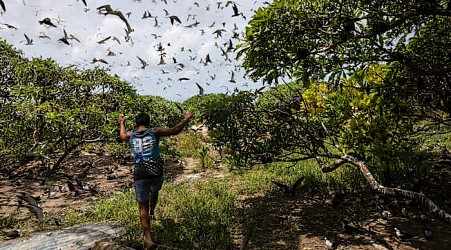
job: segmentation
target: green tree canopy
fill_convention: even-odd
[[[396,86],[399,95],[411,97],[412,104],[418,107],[417,113],[430,118],[439,119],[436,111],[442,111],[449,114],[451,105],[450,101],[451,89],[449,82],[451,75],[451,43],[449,39],[451,32],[449,1],[414,1],[406,0],[384,1],[364,0],[357,1],[345,0],[333,1],[315,0],[311,1],[283,0],[276,0],[272,5],[259,9],[250,21],[246,31],[245,42],[241,45],[239,53],[244,56],[244,65],[249,76],[254,80],[261,78],[267,83],[276,83],[283,78],[306,83],[309,79],[326,80],[331,86],[339,86],[343,84],[342,79],[358,71],[367,69],[373,63],[383,63],[389,65],[392,73],[386,75],[384,80]]]
[[[53,163],[53,169],[57,169],[64,159],[85,143],[114,141],[117,137],[118,129],[117,119],[120,113],[124,113],[133,118],[138,112],[146,112],[153,116],[152,126],[171,126],[179,122],[180,116],[174,103],[160,97],[142,96],[138,95],[134,87],[117,76],[110,75],[106,70],[98,68],[84,70],[74,66],[62,67],[50,59],[37,58],[29,59],[23,57],[21,52],[4,42],[0,40],[0,66],[2,70],[0,74],[0,132],[2,136],[0,140],[0,160],[6,167],[14,163],[21,163],[38,158],[45,161],[51,159]]]

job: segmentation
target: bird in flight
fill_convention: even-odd
[[[240,16],[240,15],[245,19],[246,19],[242,12],[239,12],[238,8],[234,2],[233,5],[234,6],[232,6],[234,14],[233,13],[232,17]]]
[[[144,11],[142,18],[143,19],[149,18],[153,18],[153,17],[149,11],[147,10],[148,11]]]
[[[40,35],[37,37],[44,39],[52,39],[50,37],[43,32],[40,32]]]
[[[32,45],[33,43],[33,39],[29,38],[25,33],[24,35],[26,39],[26,41],[25,45]]]
[[[176,16],[174,15],[172,15],[167,18],[170,18],[171,24],[172,26],[174,24],[174,20],[175,21],[181,24],[181,20]]]
[[[52,23],[50,18],[47,17],[40,21],[39,22],[38,20],[39,24],[43,25],[41,24],[45,24],[52,27],[57,27],[56,25]]]
[[[10,24],[5,23],[1,24],[3,25],[10,29],[18,30],[18,28]]]
[[[224,29],[219,29],[215,30],[212,34],[216,34],[216,38],[221,37],[222,37],[222,32],[226,32],[226,30]]]
[[[39,207],[38,200],[34,197],[24,192],[22,192],[20,193],[22,194],[17,197],[20,199],[19,203],[23,206],[28,208],[37,218],[39,222],[42,222],[44,220],[44,216],[43,211],[41,207]],[[24,201],[28,204],[22,204],[22,201]]]
[[[187,28],[191,28],[196,27],[201,23],[196,20],[195,22],[189,25],[185,26]]]
[[[290,187],[284,184],[274,181],[271,182],[273,183],[283,190],[283,192],[287,195],[292,197],[295,196],[295,192],[297,187],[301,184],[304,179],[304,177],[301,177]]]
[[[108,64],[108,62],[106,60],[102,59],[93,58],[91,63],[94,63],[98,62],[106,64]]]
[[[186,113],[185,112],[183,108],[184,107],[182,107],[177,103],[175,103],[176,107],[178,108],[182,115]]]
[[[109,36],[97,42],[99,44],[103,44],[113,36]]]
[[[204,66],[205,64],[205,66],[209,64],[207,63],[212,63],[211,58],[210,60],[210,56],[211,55],[207,54],[205,60]]]
[[[200,86],[197,82],[196,84],[199,90],[199,94],[197,95],[202,96],[204,95],[204,90],[202,86]]]
[[[127,20],[121,11],[117,10],[113,10],[110,5],[104,5],[97,8],[100,14],[107,15],[115,15],[117,16],[126,24],[127,28],[126,30],[127,34],[128,34],[134,31],[131,27]]]
[[[135,56],[139,59],[140,63],[141,61],[142,67],[140,68],[145,69],[146,66],[148,66],[148,63],[143,59],[138,56]]]

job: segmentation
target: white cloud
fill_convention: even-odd
[[[235,87],[244,88],[255,88],[260,86],[242,78],[244,70],[235,68],[240,62],[234,61],[235,55],[230,52],[229,57],[233,62],[225,61],[220,49],[233,35],[234,23],[240,28],[236,32],[241,33],[252,15],[252,11],[263,4],[264,0],[251,1],[243,0],[235,0],[239,10],[243,12],[247,20],[240,17],[230,17],[233,13],[231,5],[226,8],[224,0],[219,10],[217,6],[217,0],[169,0],[167,5],[162,0],[151,1],[97,0],[87,0],[88,6],[86,11],[82,2],[74,0],[66,1],[45,0],[35,1],[16,1],[7,1],[7,10],[0,18],[0,23],[10,23],[20,30],[0,29],[0,36],[9,43],[22,50],[27,57],[50,57],[62,65],[78,64],[83,67],[91,68],[96,66],[90,63],[94,57],[106,59],[110,64],[103,66],[110,68],[112,74],[116,74],[135,85],[141,93],[158,95],[175,100],[183,100],[198,93],[196,82],[203,86],[206,93],[225,92],[227,85],[231,90]],[[130,35],[133,42],[125,42],[125,24],[119,17],[111,15],[103,16],[95,8],[108,3],[114,10],[121,10],[134,30]],[[80,39],[80,44],[72,39],[70,47],[58,41],[63,35],[63,29]],[[161,57],[155,47],[160,43],[164,46],[166,54],[166,65],[158,65]],[[37,24],[45,17],[49,17],[59,27],[55,28]],[[171,15],[177,15],[183,23],[171,25],[170,19],[166,17],[164,9]],[[154,18],[142,19],[143,11],[148,11],[158,19],[159,27],[154,26]],[[103,44],[96,43],[109,36],[115,36],[120,40],[121,44],[111,39]],[[208,53],[213,63],[206,66],[200,63]],[[229,83],[231,69],[235,71],[237,85]],[[33,39],[33,45],[29,46],[24,44],[24,33]],[[221,28],[226,30],[222,37],[217,38],[212,32]],[[149,64],[145,69],[141,69],[141,64],[136,55],[142,58]],[[172,56],[186,67],[182,68],[173,63]],[[199,21],[198,27],[189,28],[185,26]],[[177,82],[180,77],[188,77],[190,81]],[[48,35],[52,40],[38,38],[42,34]],[[115,56],[107,56],[109,50],[114,52]],[[232,39],[234,46],[240,41]],[[214,81],[209,77],[216,75]],[[155,38],[153,33],[160,37]],[[199,7],[193,3],[199,3]],[[213,23],[214,27],[208,27]]]

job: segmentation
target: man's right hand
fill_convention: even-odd
[[[120,114],[119,117],[119,123],[123,123],[125,121],[126,117],[124,114]]]

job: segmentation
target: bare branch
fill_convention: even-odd
[[[428,198],[422,193],[415,192],[403,189],[386,187],[378,183],[377,181],[368,169],[363,161],[359,161],[353,157],[348,155],[344,155],[341,159],[335,161],[340,164],[340,165],[347,162],[357,167],[363,175],[369,184],[372,189],[376,191],[387,195],[404,197],[413,200],[418,201],[427,206],[430,212],[432,212],[436,214],[447,222],[451,224],[451,215],[446,212],[435,204],[433,201]]]
[[[333,171],[335,170],[345,163],[347,163],[347,160],[343,159],[339,159],[335,161],[329,166],[330,167],[324,166],[321,167],[321,171],[324,173],[328,173]]]

